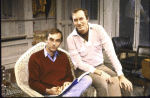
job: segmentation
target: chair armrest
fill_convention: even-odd
[[[137,52],[132,50],[120,49],[119,52],[118,59],[120,60],[121,53],[126,52],[126,56],[128,56],[127,53],[131,53],[135,54],[135,57],[137,57]],[[136,59],[135,58],[135,60],[136,60]]]
[[[121,49],[120,48],[119,53],[126,52],[132,53],[136,53],[138,52],[131,50]]]
[[[150,48],[150,46],[140,45],[138,45],[138,48]]]
[[[150,50],[150,45],[148,46],[142,45],[138,45],[137,54],[138,57],[139,53],[139,49],[142,48],[149,48]],[[148,55],[149,57],[149,54],[145,54]]]
[[[120,49],[119,52],[118,58],[120,61],[120,57],[122,52],[126,52],[126,54],[127,56],[127,53],[131,53],[135,54],[135,71],[137,68],[137,55],[138,55],[136,51],[123,49]]]

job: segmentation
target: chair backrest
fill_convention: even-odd
[[[150,45],[138,45],[138,47],[137,51],[138,55],[146,56],[150,56]]]
[[[28,68],[28,62],[31,55],[36,52],[43,49],[44,48],[46,43],[42,42],[39,43],[32,47],[23,54],[17,61],[15,65],[15,69],[14,67],[15,73],[16,81],[18,85],[22,90],[28,94],[33,97],[35,95],[31,95],[33,94],[29,92],[31,92],[37,93],[32,90],[33,89],[29,90],[31,89],[27,89],[25,88],[30,88],[28,84],[28,75],[29,77]],[[38,92],[37,95],[37,96],[42,96],[40,94],[38,95]]]
[[[119,50],[122,49],[133,50],[131,39],[129,36],[126,36],[122,37],[113,37],[112,40],[116,54],[119,54]]]
[[[40,50],[44,49],[44,48],[46,44],[45,42],[41,42],[32,47],[21,56],[17,61],[15,65],[15,69],[14,67],[15,71],[16,81],[18,85],[22,90],[28,94],[33,97],[38,97],[42,96],[42,95],[33,90],[29,87],[28,80],[29,73],[28,72],[28,62],[31,55],[36,52]],[[75,80],[75,77],[73,69],[73,62],[72,64],[70,56],[68,52],[60,48],[57,49],[67,54],[68,57],[71,64],[72,72],[73,75],[74,77]],[[31,92],[31,91],[35,93],[33,95]]]
[[[142,61],[145,59],[150,59],[150,46],[142,45],[138,45],[137,54],[137,67],[138,69],[142,68]]]

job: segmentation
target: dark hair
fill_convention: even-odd
[[[89,17],[88,11],[86,9],[82,8],[78,8],[74,10],[73,10],[70,17],[70,20],[73,22],[72,14],[75,13],[76,13],[81,10],[84,12],[86,19],[90,18]]]
[[[46,32],[45,40],[46,39],[47,40],[49,34],[53,34],[60,33],[61,35],[61,43],[63,40],[63,36],[62,32],[58,29],[57,28],[53,28],[49,30]]]

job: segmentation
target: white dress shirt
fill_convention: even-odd
[[[88,42],[85,40],[77,33],[76,28],[73,31],[68,37],[67,40],[69,52],[71,56],[71,58],[75,67],[77,67],[82,70],[84,71],[88,71],[92,73],[95,71],[95,66],[99,66],[98,65],[103,63],[104,59],[103,60],[102,46],[104,50],[105,48],[106,53],[108,56],[108,57],[112,63],[113,66],[118,75],[118,76],[123,75],[122,68],[122,67],[115,53],[113,45],[111,39],[108,35],[104,29],[101,25],[87,23],[89,24],[89,31],[88,38]]]

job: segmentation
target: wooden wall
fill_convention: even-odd
[[[49,15],[46,23],[46,19],[45,16],[33,18],[32,0],[11,0],[11,2],[8,0],[1,0],[1,41],[1,61],[2,61],[1,65],[6,67],[6,69],[12,68],[14,67],[16,62],[22,54],[26,52],[28,49],[32,47],[33,36],[33,32],[36,31],[42,31],[57,27],[55,25],[56,18],[55,17],[55,0],[51,0],[53,1],[51,8],[52,8],[51,11],[53,13],[49,13],[54,16],[51,16]],[[13,10],[9,12],[11,13],[10,16],[4,14],[10,14],[5,12],[8,10]],[[3,10],[4,8],[7,9],[6,11]],[[7,6],[8,4],[12,6]]]
[[[33,25],[32,8],[32,0],[12,0],[12,6],[8,7],[8,9],[12,9],[12,16],[9,17],[5,17],[4,12],[1,12],[2,16],[1,14],[1,61],[2,61],[1,65],[6,67],[6,69],[12,68],[14,67],[16,62],[23,53],[27,51],[31,46],[32,48],[33,30]],[[4,10],[3,7],[8,5],[6,5],[2,4],[1,11]],[[1,3],[6,1],[9,2],[9,0],[3,1],[5,0],[2,0]]]
[[[55,22],[56,20],[56,18],[55,17],[51,17],[47,19],[47,23],[45,18],[35,18],[33,22],[33,31],[42,31],[47,30],[53,28],[57,27],[56,26]]]

